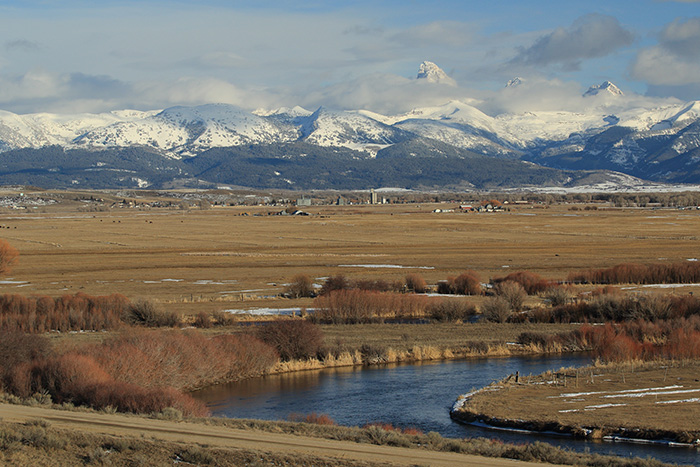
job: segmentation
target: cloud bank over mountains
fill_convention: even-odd
[[[496,7],[470,1],[442,0],[409,8],[396,0],[384,2],[354,1],[341,6],[279,1],[245,2],[235,7],[217,0],[167,4],[149,0],[137,4],[108,1],[97,4],[75,0],[60,3],[6,2],[0,9],[0,109],[18,113],[52,112],[57,113],[96,112],[127,108],[143,110],[211,103],[233,104],[249,110],[299,105],[310,108],[366,109],[387,114],[458,100],[472,103],[487,113],[586,108],[591,103],[581,97],[589,86],[610,80],[624,90],[626,101],[700,100],[700,17],[689,14],[696,2],[619,1],[613,5],[596,0],[583,5],[563,5],[554,12],[551,3],[539,0],[527,3],[505,0]],[[425,61],[433,62],[444,70],[442,79],[418,79],[418,65]],[[524,78],[522,86],[504,88],[505,84],[516,75]]]

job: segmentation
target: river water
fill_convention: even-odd
[[[580,354],[574,355],[472,359],[412,364],[332,369],[269,376],[204,389],[192,395],[205,402],[216,416],[273,420],[287,420],[290,414],[304,415],[314,412],[328,415],[340,425],[359,426],[374,422],[384,422],[400,427],[414,427],[426,432],[434,431],[451,438],[484,437],[519,443],[539,440],[578,451],[625,456],[653,457],[666,462],[700,465],[700,451],[696,449],[576,440],[565,437],[534,435],[486,429],[460,424],[451,420],[449,410],[458,396],[475,388],[480,388],[517,371],[523,376],[541,373],[550,369],[590,364],[590,357]]]

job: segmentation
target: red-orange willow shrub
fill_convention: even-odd
[[[604,361],[650,360],[657,358],[678,359],[687,359],[700,358],[700,317],[695,316],[689,319],[684,318],[652,323],[643,320],[639,320],[615,325],[608,323],[604,326],[583,326],[581,330],[592,347],[596,357]]]
[[[21,397],[26,397],[39,391],[50,394],[54,402],[61,403],[69,402],[78,405],[85,405],[97,408],[112,407],[121,412],[150,413],[159,412],[168,407],[176,408],[188,416],[204,416],[208,414],[208,410],[204,404],[172,387],[156,387],[146,388],[135,384],[116,381],[91,357],[74,353],[69,353],[55,357],[36,361],[19,369],[28,372],[28,378],[19,378],[7,389]]]
[[[65,295],[54,299],[46,296],[32,297],[10,294],[0,295],[0,330],[19,331],[27,333],[42,333],[54,330],[58,331],[97,330],[114,329],[121,325],[123,316],[129,302],[127,298],[119,294],[114,294],[107,296],[91,296],[81,293],[73,295]]]
[[[565,323],[586,322],[597,322],[641,320],[653,321],[686,318],[700,315],[700,299],[694,296],[686,295],[681,296],[665,295],[657,295],[625,296],[618,294],[603,294],[594,296],[590,300],[558,306],[553,308],[537,308],[528,312],[527,321],[534,322]]]
[[[5,274],[11,271],[12,267],[17,261],[19,254],[17,250],[11,245],[6,241],[0,238],[0,274]]]
[[[335,290],[327,294],[316,298],[314,302],[315,311],[311,318],[317,322],[338,324],[343,323],[353,324],[358,323],[379,322],[385,319],[400,319],[422,317],[426,315],[431,301],[428,297],[395,293],[384,293],[351,289],[349,290]]]
[[[527,271],[520,271],[509,274],[502,278],[497,278],[493,280],[494,284],[510,281],[518,283],[524,288],[528,295],[533,295],[544,291],[553,285],[551,281],[548,281],[537,274]]]
[[[314,424],[319,425],[330,426],[334,426],[338,424],[326,414],[319,414],[315,412],[311,413],[306,415],[304,415],[293,413],[289,414],[288,420],[292,422],[298,422]]]
[[[259,374],[270,368],[279,359],[275,350],[254,337],[246,335],[222,335],[209,338],[195,331],[129,331],[131,333],[107,340],[103,343],[82,348],[79,352],[94,359],[115,380],[145,387],[168,386],[185,390],[190,390],[225,381],[231,381]]]
[[[647,265],[632,263],[619,264],[610,268],[578,272],[569,274],[568,281],[576,283],[615,284],[625,284],[629,283],[640,284],[692,283],[700,283],[700,262],[685,262],[683,263],[668,263]]]
[[[480,277],[475,271],[469,270],[456,277],[448,277],[447,281],[438,282],[438,293],[447,294],[472,295],[479,295],[483,293]]]
[[[145,413],[156,412],[172,406],[187,415],[206,415],[206,407],[181,391],[200,387],[218,382],[234,380],[261,373],[277,362],[277,354],[272,348],[251,336],[241,335],[226,335],[209,338],[193,331],[142,331],[107,340],[103,343],[86,346],[61,355],[49,357],[45,347],[45,339],[35,335],[30,340],[11,337],[16,334],[1,334],[8,337],[7,343],[21,343],[20,355],[12,361],[12,366],[3,368],[2,381],[5,390],[21,397],[27,397],[37,392],[47,392],[56,403],[68,402],[100,408],[111,406],[120,411]],[[0,355],[8,352],[7,346],[0,342]]]
[[[321,329],[318,325],[305,320],[279,320],[266,323],[258,326],[255,334],[257,338],[274,348],[283,360],[302,359],[306,359],[317,356],[323,344],[323,333]]]

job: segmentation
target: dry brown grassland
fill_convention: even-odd
[[[131,299],[148,298],[184,314],[261,307],[281,308],[311,306],[311,299],[288,300],[278,297],[295,274],[307,274],[314,279],[342,274],[353,280],[365,278],[402,281],[408,273],[420,273],[430,285],[471,268],[485,280],[523,269],[550,279],[561,279],[574,270],[609,267],[619,263],[682,262],[699,254],[700,214],[696,211],[621,209],[570,212],[565,204],[545,209],[513,206],[510,212],[471,214],[430,212],[440,205],[421,204],[332,207],[310,207],[311,217],[266,215],[281,209],[272,207],[217,207],[209,210],[121,209],[90,213],[78,211],[75,206],[61,204],[36,211],[0,211],[0,236],[20,251],[20,259],[10,278],[17,283],[0,284],[0,293],[44,294],[53,296],[81,291],[93,295],[123,294]],[[359,265],[399,266],[403,268],[363,267]],[[692,291],[693,287],[683,287],[678,293]]]
[[[478,420],[499,426],[545,431],[555,431],[593,438],[612,436],[658,440],[667,440],[684,443],[698,443],[700,436],[697,407],[700,390],[699,373],[700,361],[657,361],[602,364],[576,369],[563,369],[534,376],[521,374],[518,382],[512,377],[506,381],[497,382],[469,397],[463,407],[452,415],[456,418],[468,421]]]
[[[313,306],[312,298],[290,299],[280,297],[287,283],[297,274],[308,274],[318,285],[328,276],[345,275],[349,280],[378,279],[390,282],[403,281],[408,273],[420,273],[430,285],[473,269],[484,281],[524,269],[549,279],[563,279],[572,271],[610,267],[625,262],[683,262],[698,255],[700,214],[694,211],[605,208],[571,211],[569,205],[536,206],[512,206],[510,212],[484,213],[433,213],[436,208],[455,208],[444,204],[413,204],[310,207],[311,217],[267,215],[282,210],[278,207],[217,207],[205,210],[119,208],[100,212],[83,212],[84,204],[70,199],[107,196],[103,193],[58,193],[64,202],[37,209],[0,211],[0,236],[20,251],[20,261],[0,288],[0,293],[55,296],[84,292],[93,296],[120,293],[132,300],[147,299],[168,310],[188,316],[219,311],[264,308],[300,308]],[[460,350],[465,341],[477,340],[498,345],[514,341],[521,332],[533,330],[531,325],[508,326],[447,324],[426,326],[401,325],[325,326],[326,346],[358,348],[365,344],[380,344],[406,354],[423,345],[428,353]],[[106,333],[52,336],[61,341],[101,340]],[[572,330],[571,326],[537,326],[537,331],[560,332]],[[672,292],[682,294],[700,290],[698,286],[683,286]],[[471,297],[467,299],[479,306],[484,297]],[[156,201],[151,193],[135,201]],[[540,303],[539,297],[527,297],[529,302]]]
[[[519,271],[530,271],[550,280],[565,279],[572,271],[606,268],[622,263],[679,263],[698,258],[700,250],[700,211],[605,208],[571,211],[567,205],[513,206],[509,212],[483,213],[436,213],[432,210],[456,207],[442,204],[413,204],[370,206],[323,206],[307,208],[311,216],[273,216],[281,207],[217,207],[210,209],[113,209],[87,213],[80,202],[67,202],[36,209],[18,210],[0,209],[0,237],[19,250],[20,258],[9,277],[0,282],[0,294],[45,295],[53,297],[81,292],[94,296],[122,294],[131,300],[146,299],[165,309],[194,318],[197,314],[261,308],[302,308],[314,306],[312,299],[283,299],[281,294],[294,275],[307,274],[319,285],[328,277],[344,275],[350,280],[380,279],[390,283],[404,280],[409,273],[419,273],[430,285],[472,269],[485,281]],[[503,343],[514,342],[522,332],[555,333],[571,331],[577,325],[436,323],[428,325],[392,324],[324,325],[325,347],[337,350],[347,349],[347,356],[337,351],[336,364],[358,364],[357,348],[383,349],[387,361],[434,359],[470,355],[474,340],[491,348],[489,353],[506,355],[513,350]],[[50,334],[59,349],[68,349],[90,341],[99,341],[111,333]],[[647,293],[700,293],[699,285],[682,285],[670,290],[629,286],[629,290]],[[321,366],[320,362],[310,361],[305,364],[279,365],[274,371],[290,371]],[[206,333],[246,332],[246,326],[231,326],[202,330]],[[551,403],[535,392],[526,394],[528,403]],[[470,297],[470,301],[479,307],[485,297]],[[541,298],[529,296],[529,303],[541,303]],[[67,201],[74,195],[59,193]],[[552,385],[541,385],[543,389],[558,389]]]

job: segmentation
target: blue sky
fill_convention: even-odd
[[[313,1],[156,1],[28,1],[0,1],[0,109],[18,113],[47,112],[98,112],[124,108],[151,109],[222,101],[249,109],[299,105],[306,107],[364,108],[385,113],[405,111],[417,106],[435,105],[454,99],[484,103],[483,108],[492,113],[514,110],[502,94],[505,82],[518,75],[529,85],[527,105],[570,106],[591,85],[610,79],[629,95],[686,100],[700,99],[700,1],[525,1],[503,0],[498,2],[385,0],[333,2]],[[415,77],[421,61],[434,61],[453,78],[456,85],[416,83]]]

